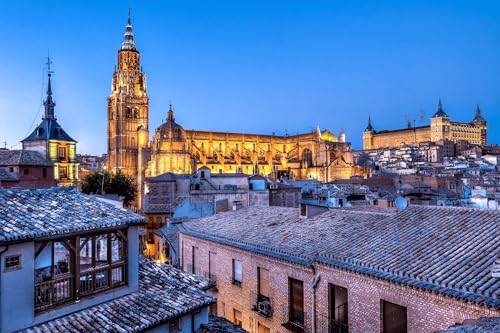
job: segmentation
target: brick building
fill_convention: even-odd
[[[500,316],[500,279],[492,273],[498,253],[498,245],[500,212],[436,207],[410,207],[404,210],[390,210],[367,206],[354,209],[332,209],[308,218],[300,216],[298,209],[277,207],[253,207],[235,212],[229,212],[186,222],[179,236],[181,264],[185,270],[208,276],[217,281],[217,313],[253,332],[429,332],[445,329],[464,320]]]
[[[22,150],[12,150],[2,149],[0,152],[0,187],[44,188],[56,186],[56,181],[54,177],[54,170],[52,162],[44,157],[42,154],[36,151]]]

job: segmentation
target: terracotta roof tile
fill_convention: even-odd
[[[95,198],[81,193],[71,188],[59,188],[44,189],[0,189],[0,242],[5,242],[17,240],[24,240],[47,237],[99,228],[119,227],[129,225],[144,224],[144,218],[125,209],[119,209],[110,204],[100,201]]]
[[[500,250],[500,211],[453,208],[413,206],[402,211],[394,210],[384,213],[351,209],[333,209],[309,219],[300,218],[297,209],[278,207],[252,207],[234,212],[227,212],[186,222],[184,233],[265,255],[307,266],[315,262],[357,272],[397,283],[444,294],[476,303],[500,308],[500,281],[492,275],[492,269]]]
[[[154,326],[167,322],[213,303],[215,299],[204,291],[211,283],[207,279],[188,273],[183,272],[170,266],[162,265],[141,257],[139,261],[139,290],[128,295],[37,325],[22,331],[27,333],[38,332],[47,333],[62,332],[142,332]]]

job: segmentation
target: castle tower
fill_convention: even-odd
[[[115,173],[119,170],[137,180],[139,170],[138,155],[141,145],[147,145],[147,140],[139,140],[139,133],[137,129],[141,128],[141,132],[148,131],[149,113],[149,99],[147,92],[146,76],[140,65],[140,54],[136,48],[129,11],[128,20],[122,44],[118,52],[118,58],[113,75],[110,95],[108,99],[108,171]]]
[[[375,133],[375,131],[371,123],[371,117],[369,116],[368,120],[368,124],[366,128],[363,133],[363,149],[370,149],[374,148],[373,145],[373,136]]]
[[[433,142],[444,140],[451,140],[451,130],[450,126],[451,124],[449,116],[445,113],[442,106],[441,99],[439,99],[438,106],[436,113],[432,116],[431,121],[431,125],[430,131],[431,129],[430,137]]]
[[[474,117],[472,121],[472,122],[475,126],[480,128],[480,145],[486,145],[487,141],[487,124],[486,120],[483,116],[481,110],[477,104]]]

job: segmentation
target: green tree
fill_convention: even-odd
[[[107,172],[101,173],[95,172],[86,176],[82,184],[82,192],[88,194],[115,194],[123,197],[124,205],[127,206],[136,198],[136,190],[135,183],[133,178],[119,171],[115,174],[111,174]]]

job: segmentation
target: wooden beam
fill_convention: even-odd
[[[36,249],[35,255],[35,259],[37,258],[49,242],[50,241],[43,241],[41,245],[37,251]]]

